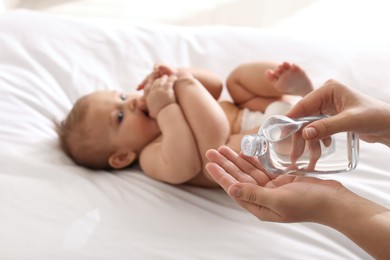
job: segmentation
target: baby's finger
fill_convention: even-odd
[[[155,78],[155,74],[157,73],[153,72],[151,73],[145,77],[145,79],[138,85],[137,90],[140,90],[145,89],[148,84],[149,83]]]
[[[175,72],[174,70],[169,67],[165,65],[160,65],[158,68],[160,73],[162,74],[160,75],[166,75],[170,76],[174,74]]]
[[[172,88],[174,84],[177,79],[177,76],[176,75],[173,75],[169,76],[164,86],[166,87],[164,88]]]
[[[156,68],[154,68],[152,72],[148,75],[138,87],[137,90],[145,89],[148,85],[149,84],[150,84],[157,79],[159,78],[164,74],[161,74],[157,66]]]
[[[167,75],[165,75],[161,76],[162,77],[156,79],[152,82],[151,89],[156,89],[161,87],[165,85],[167,81],[168,77]]]
[[[136,90],[140,90],[144,89],[147,79],[146,78],[137,86]]]

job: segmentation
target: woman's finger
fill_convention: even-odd
[[[257,157],[251,157],[240,154],[235,153],[233,150],[226,146],[222,146],[217,150],[239,169],[239,174],[233,171],[231,174],[239,180],[243,182],[254,183],[261,185],[263,185],[269,181],[270,181],[270,177],[267,174],[260,170],[262,167]]]

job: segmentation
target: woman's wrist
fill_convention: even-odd
[[[334,204],[339,204],[339,206],[335,211],[336,214],[330,214],[329,221],[322,223],[338,231],[343,234],[372,256],[378,259],[387,259],[390,253],[390,249],[387,245],[390,238],[390,210],[374,202],[359,196],[350,191],[343,196]]]
[[[333,196],[328,196],[321,207],[323,209],[318,219],[317,223],[325,225],[333,228],[338,230],[345,225],[345,220],[353,218],[353,215],[357,214],[359,207],[356,207],[363,198],[355,194],[343,186],[341,186]]]
[[[383,125],[387,131],[384,135],[384,138],[382,143],[390,147],[390,128],[385,126],[389,126],[390,124],[390,104],[387,104],[386,102],[385,111],[385,119],[383,123]]]
[[[347,233],[354,230],[361,225],[365,225],[373,212],[386,210],[385,208],[375,203],[356,194],[349,190],[343,187],[337,192],[337,196],[334,196],[333,200],[326,203],[327,206],[324,207],[326,210],[318,222],[319,223],[333,228],[343,233]]]

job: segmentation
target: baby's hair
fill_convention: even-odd
[[[102,140],[98,140],[92,132],[93,130],[93,126],[89,126],[87,120],[87,115],[89,111],[88,96],[83,96],[76,102],[66,118],[66,119],[56,126],[59,137],[61,147],[72,160],[79,165],[94,169],[109,169],[108,159],[111,153],[109,147],[102,147]]]

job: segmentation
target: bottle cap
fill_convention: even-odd
[[[244,155],[249,156],[253,156],[256,154],[257,150],[257,142],[253,135],[247,135],[245,136],[244,136],[241,142],[241,149]]]

